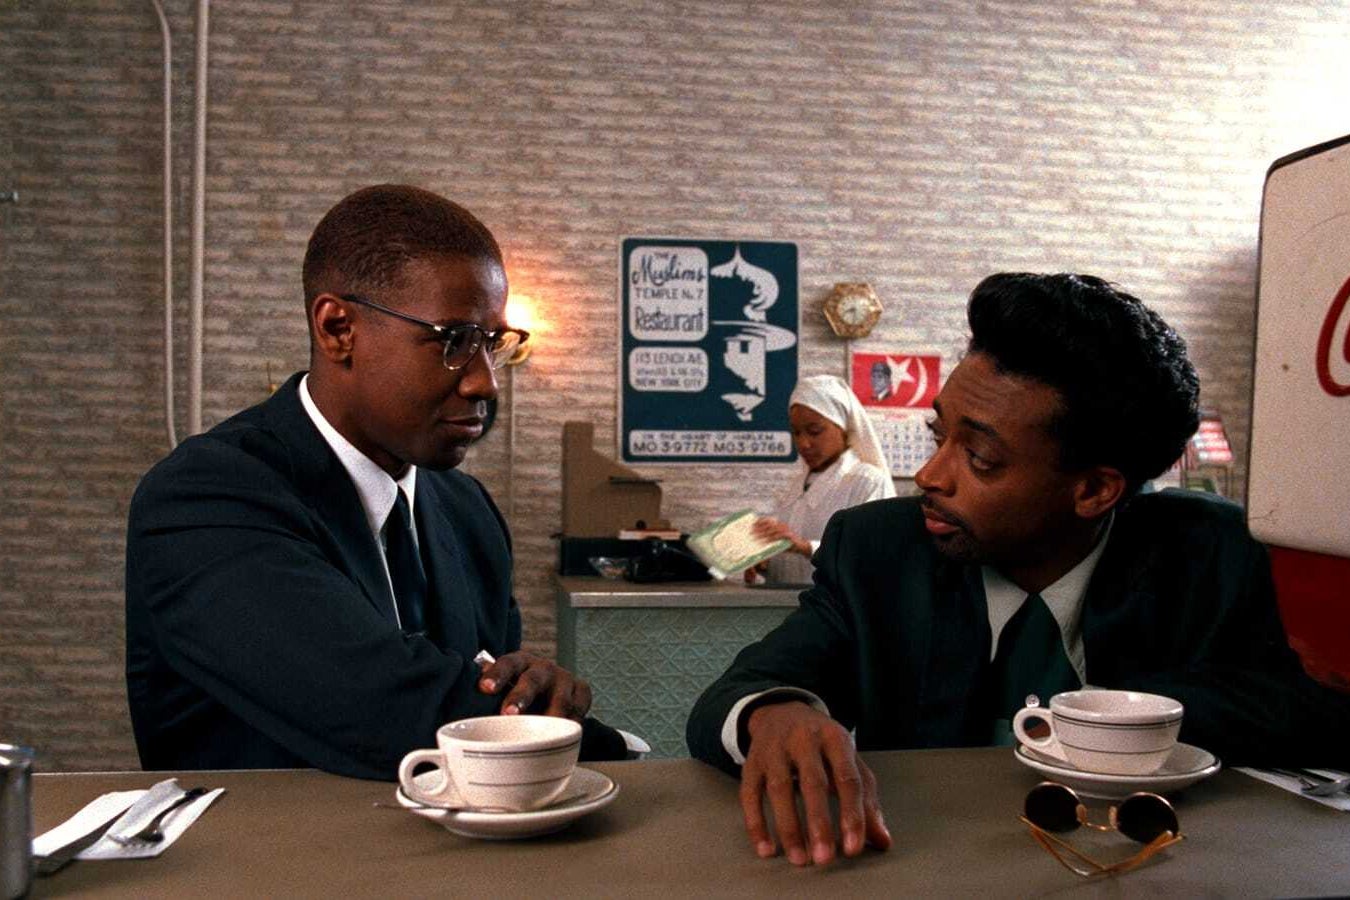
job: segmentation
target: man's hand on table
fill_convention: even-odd
[[[790,861],[797,865],[830,863],[835,857],[836,839],[829,803],[830,793],[837,794],[842,848],[846,857],[858,856],[867,844],[884,851],[892,844],[878,801],[875,777],[858,756],[850,736],[839,723],[799,700],[764,705],[751,711],[747,724],[750,740],[749,753],[742,770],[740,799],[749,837],[760,857],[770,857],[778,852],[764,815],[763,801],[766,794],[781,844]],[[805,808],[805,836],[795,797],[799,791]]]
[[[479,690],[488,694],[505,693],[500,710],[501,714],[534,713],[568,718],[580,721],[584,719],[591,705],[592,693],[587,682],[551,661],[524,651],[516,651],[483,665],[479,681]]]

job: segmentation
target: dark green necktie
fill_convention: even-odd
[[[423,610],[427,592],[427,581],[412,531],[414,525],[408,503],[403,491],[399,488],[396,492],[396,502],[385,522],[385,552],[401,627],[405,633],[423,632],[425,628]]]
[[[1011,744],[1010,720],[1025,704],[1028,695],[1035,694],[1045,707],[1054,694],[1079,688],[1081,683],[1066,654],[1059,626],[1040,594],[1030,594],[1003,628],[991,669],[994,730],[994,744]]]

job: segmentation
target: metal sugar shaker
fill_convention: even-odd
[[[0,743],[0,900],[15,900],[28,894],[32,877],[32,835],[31,772],[34,753],[31,749]]]

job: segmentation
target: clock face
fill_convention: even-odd
[[[826,318],[832,329],[837,335],[848,339],[866,337],[879,320],[882,309],[881,303],[874,290],[867,283],[842,283],[836,285],[824,301],[823,310]]]
[[[838,306],[838,316],[845,323],[851,325],[861,325],[867,318],[870,311],[870,305],[868,299],[861,295],[853,294],[842,299]]]

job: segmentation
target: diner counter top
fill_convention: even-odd
[[[599,607],[666,608],[702,607],[797,607],[799,595],[806,585],[747,586],[740,580],[688,582],[636,583],[621,579],[608,579],[598,576],[568,576],[554,575],[558,590],[573,608]]]
[[[1003,748],[865,753],[878,781],[894,847],[820,868],[796,868],[781,858],[758,860],[745,837],[735,780],[692,759],[593,764],[621,785],[615,802],[553,835],[527,840],[492,842],[462,838],[406,811],[373,806],[393,801],[394,785],[349,779],[313,771],[201,772],[180,775],[183,786],[225,787],[228,791],[162,856],[149,860],[82,862],[34,883],[31,897],[396,897],[451,896],[513,897],[860,896],[1146,896],[1309,896],[1350,893],[1350,866],[1345,859],[1350,816],[1227,770],[1173,797],[1186,839],[1133,872],[1087,881],[1063,869],[1038,846],[1017,819],[1025,793],[1040,780]],[[36,832],[53,827],[104,791],[146,787],[161,776],[145,773],[36,775],[33,784]],[[1080,838],[1107,859],[1124,857],[1137,846],[1114,834]],[[1104,804],[1090,802],[1094,821],[1105,821]]]

